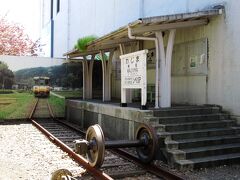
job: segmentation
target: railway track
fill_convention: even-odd
[[[121,149],[113,149],[105,151],[104,156],[104,162],[101,168],[96,168],[92,167],[86,159],[80,155],[74,152],[75,140],[84,139],[86,135],[84,131],[82,131],[80,127],[75,124],[70,123],[62,120],[55,119],[50,106],[48,103],[47,99],[37,99],[35,104],[29,117],[33,124],[35,126],[43,133],[47,136],[49,140],[56,144],[58,146],[64,151],[68,153],[68,155],[82,166],[88,173],[84,175],[84,178],[89,179],[122,179],[130,177],[133,177],[137,179],[183,179],[185,178],[168,170],[168,169],[150,164],[147,165],[141,162],[137,157],[133,155],[128,152]],[[60,174],[70,177],[71,173],[67,171],[60,171],[55,173],[55,176],[61,176]],[[76,176],[75,179],[79,179]]]

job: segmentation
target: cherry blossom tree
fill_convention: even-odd
[[[0,55],[7,55],[26,56],[37,56],[40,48],[41,48],[41,45],[39,44],[39,40],[35,41],[35,42],[31,40],[27,34],[25,32],[23,26],[20,25],[12,22],[10,22],[5,18],[7,17],[0,17]]]

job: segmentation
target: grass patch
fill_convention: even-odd
[[[29,114],[35,99],[31,94],[25,92],[21,93],[19,93],[15,91],[12,92],[14,93],[8,94],[0,94],[0,119],[21,119],[28,118]]]
[[[62,98],[52,95],[50,95],[49,100],[49,104],[51,105],[53,112],[56,117],[64,117],[65,115],[65,99],[66,98],[82,98],[82,90],[77,90],[79,91],[50,91],[58,95],[65,97],[65,98],[64,98]]]
[[[49,103],[52,108],[53,112],[56,118],[57,117],[64,117],[65,115],[65,99],[57,97],[53,95],[50,95],[50,96],[48,100]]]
[[[1,88],[0,93],[1,94],[8,94],[15,93],[11,90],[2,90]]]
[[[66,98],[81,98],[82,96],[82,90],[78,90],[80,91],[53,91],[53,93],[60,95]]]

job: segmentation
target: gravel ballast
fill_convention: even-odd
[[[185,173],[188,177],[189,180],[239,180],[240,178],[240,165],[236,165],[226,165],[218,167],[206,168],[200,169],[198,170],[185,172]]]
[[[0,124],[0,153],[0,179],[50,179],[52,173],[58,169],[68,169],[73,171],[78,174],[82,173],[84,170],[76,163],[64,152],[56,146],[49,141],[43,134],[35,128],[32,124],[23,122],[18,124]]]

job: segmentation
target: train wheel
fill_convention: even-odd
[[[94,167],[101,167],[102,163],[103,165],[105,150],[105,141],[103,132],[101,128],[101,127],[97,124],[94,125],[89,127],[86,134],[86,139],[90,144],[90,146],[93,146],[88,150],[87,155],[87,157],[91,166]]]
[[[57,170],[54,172],[52,174],[51,180],[62,180],[63,178],[67,179],[71,179],[68,177],[70,176],[71,178],[72,174],[69,170],[65,169],[60,169],[58,170]]]
[[[145,163],[149,163],[154,159],[156,152],[158,148],[158,141],[157,136],[154,129],[151,127],[145,124],[141,124],[137,130],[136,133],[136,139],[140,140],[144,142],[145,146],[141,147],[137,147],[136,150],[139,157],[141,161]]]

